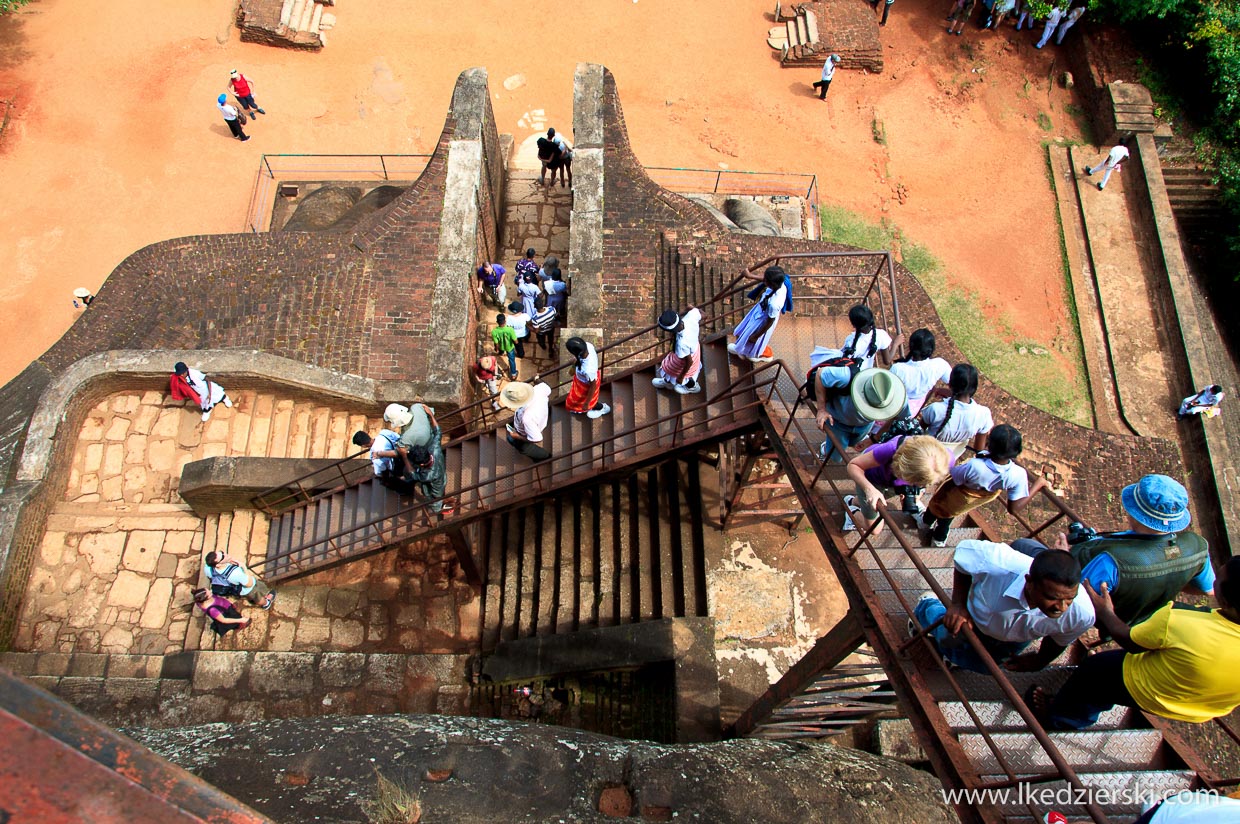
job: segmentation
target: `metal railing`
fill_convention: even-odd
[[[394,181],[411,182],[419,177],[431,158],[430,154],[263,154],[261,158],[247,212],[245,231],[257,233],[269,230],[278,185],[283,182],[373,181]]]
[[[994,679],[1006,699],[1019,713],[1037,742],[1055,768],[1055,772],[1031,777],[1019,777],[985,727],[968,697],[929,636],[941,620],[902,641],[902,628],[895,627],[853,555],[862,550],[869,552],[875,567],[891,587],[901,608],[911,620],[915,614],[871,537],[884,524],[925,582],[925,587],[945,603],[950,603],[950,596],[927,567],[904,535],[902,526],[884,504],[880,502],[878,518],[858,533],[856,543],[846,549],[844,568],[850,572],[852,586],[861,593],[871,617],[889,648],[897,654],[906,654],[915,644],[923,645],[1006,775],[1006,779],[996,783],[983,783],[969,789],[995,789],[1012,785],[1019,781],[1032,784],[1063,779],[1085,798],[1084,784],[982,643],[973,629],[966,625],[962,631],[966,641]],[[784,423],[781,436],[786,446],[795,443],[801,456],[817,453],[814,445],[827,437],[838,454],[843,455],[845,448],[832,431],[819,431],[813,419],[795,414],[802,404],[796,378],[777,360],[754,371],[755,380],[769,370],[786,375],[786,380],[762,380],[761,385],[772,387],[762,404],[773,421],[776,404],[782,408]],[[832,461],[817,458],[817,469],[808,485],[813,499],[820,490],[837,502],[839,513],[845,511],[844,497],[851,490],[842,490],[826,471]],[[1109,820],[1095,803],[1084,805],[1095,823]],[[952,729],[933,723],[935,734],[942,738],[953,737]]]
[[[648,176],[661,187],[677,193],[692,194],[732,194],[756,196],[768,195],[803,198],[808,206],[809,225],[812,230],[811,239],[816,239],[820,231],[818,192],[816,175],[803,173],[765,172],[733,170],[717,170],[676,167],[644,167]]]

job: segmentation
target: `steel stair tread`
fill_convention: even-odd
[[[1019,731],[1027,731],[1027,725],[1018,712],[1008,702],[982,700],[969,702],[988,732]],[[963,733],[977,728],[962,703],[957,701],[941,701],[938,706],[948,723],[953,729]],[[1089,728],[1093,731],[1125,729],[1136,712],[1127,707],[1116,706],[1101,715],[1098,722]]]

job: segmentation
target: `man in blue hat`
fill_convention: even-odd
[[[1061,533],[1054,548],[1069,551],[1083,567],[1082,578],[1098,592],[1106,584],[1118,618],[1130,625],[1141,623],[1181,593],[1192,595],[1213,595],[1215,574],[1210,562],[1207,541],[1194,533],[1185,531],[1190,523],[1187,492],[1183,485],[1166,475],[1150,474],[1123,489],[1121,496],[1129,528],[1120,532],[1076,535],[1071,539]],[[1037,555],[1046,547],[1030,538],[1014,541],[1012,547],[1028,555]]]
[[[222,93],[217,97],[217,106],[230,130],[232,136],[242,141],[250,139],[244,132],[239,117],[239,112],[235,107],[227,103],[227,95]]]

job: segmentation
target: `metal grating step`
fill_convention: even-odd
[[[1023,695],[1028,688],[1036,684],[1053,693],[1058,691],[1074,671],[1075,667],[1059,666],[1050,666],[1038,672],[1029,673],[1007,672],[1007,677],[1019,696]],[[970,701],[1002,701],[1004,697],[996,683],[990,676],[963,670],[953,670],[952,674]],[[940,701],[952,701],[957,699],[941,672],[936,669],[923,674],[933,696]]]
[[[1000,701],[970,701],[971,705],[987,732],[1020,731],[1027,729],[1025,721],[1010,704]],[[944,701],[938,707],[953,730],[963,731],[976,730],[976,726],[962,703],[957,701]],[[1091,731],[1113,730],[1127,728],[1135,713],[1129,707],[1117,706],[1102,715],[1098,723],[1090,727]]]
[[[1154,800],[1193,788],[1195,776],[1191,771],[1128,771],[1104,773],[1077,773],[1082,784],[1094,791],[1094,797],[1107,816],[1126,816],[1120,821],[1129,821],[1141,814],[1145,805]],[[1036,818],[1029,816],[1029,807],[1018,803],[1000,804],[999,809],[1006,814],[1005,824],[1043,823],[1047,812],[1054,810],[1065,814],[1069,821],[1090,821],[1084,805],[1064,804],[1061,799],[1072,799],[1074,794],[1065,781],[1054,781],[1032,785],[1032,791],[1040,794],[1033,797],[1033,807],[1037,814]],[[1004,780],[1007,776],[988,775],[980,777],[983,782]],[[1037,803],[1042,797],[1051,802],[1047,804]],[[1015,800],[1015,789],[1010,797]]]
[[[1141,770],[1152,765],[1163,742],[1161,734],[1155,730],[1114,730],[1110,731],[1054,732],[1048,734],[1068,763],[1075,769],[1097,772],[1113,772]],[[1048,755],[1031,733],[995,733],[991,737],[1011,768],[1016,772],[1035,774],[1055,770]],[[965,733],[958,736],[961,747],[979,772],[992,774],[1003,772],[998,760],[981,735],[976,733]]]
[[[915,569],[865,569],[865,576],[876,593],[898,589],[914,602],[930,587],[921,571]],[[950,592],[953,580],[954,570],[950,568],[932,568],[930,572],[940,585]]]

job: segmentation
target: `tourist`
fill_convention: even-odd
[[[506,426],[507,441],[524,455],[536,461],[546,460],[552,455],[544,446],[544,434],[549,418],[549,400],[552,388],[535,377],[535,385],[515,382],[507,384],[500,394],[500,404],[505,408],[514,410],[514,420]]]
[[[265,610],[270,610],[277,593],[269,587],[236,559],[223,553],[212,551],[205,556],[205,571],[210,579],[213,593],[221,595],[241,595],[253,606],[259,606]]]
[[[922,408],[919,417],[925,432],[934,436],[948,445],[956,459],[960,458],[967,446],[971,445],[976,452],[984,448],[987,435],[993,427],[993,419],[989,408],[973,400],[977,390],[979,377],[977,370],[971,364],[957,364],[950,373],[948,385],[951,395],[946,401],[939,401]]]
[[[565,402],[567,411],[577,414],[585,414],[592,419],[597,419],[612,411],[609,405],[600,401],[601,375],[597,353],[593,345],[579,337],[570,337],[566,342],[566,349],[576,359],[575,369],[570,390]]]
[[[1048,730],[1080,730],[1096,724],[1101,714],[1119,704],[1168,719],[1199,724],[1230,714],[1240,703],[1240,583],[1240,557],[1232,557],[1220,570],[1215,596],[1219,609],[1207,611],[1179,609],[1169,602],[1143,623],[1131,627],[1117,616],[1106,584],[1097,592],[1087,583],[1084,587],[1093,601],[1099,626],[1122,648],[1089,655],[1052,699],[1042,687],[1031,688],[1025,700]],[[1039,558],[1058,553],[1044,552]]]
[[[1017,0],[1016,17],[1016,31],[1021,31],[1027,22],[1030,29],[1032,29],[1034,25],[1035,14],[1032,0]]]
[[[477,289],[479,293],[484,294],[501,309],[507,305],[506,297],[507,293],[504,278],[507,269],[498,264],[488,262],[477,268],[476,274],[479,282]]]
[[[401,404],[389,404],[385,409],[383,420],[392,426],[393,430],[402,433],[398,445],[408,450],[416,446],[429,446],[433,443],[438,443],[439,426],[435,417],[435,409],[424,404],[415,402],[407,407]]]
[[[242,141],[246,141],[250,138],[244,132],[242,127],[245,123],[245,115],[241,113],[233,106],[227,103],[227,94],[221,93],[217,99],[217,106],[230,130],[232,136]]]
[[[1094,166],[1086,166],[1084,171],[1087,176],[1091,176],[1101,168],[1105,171],[1103,180],[1096,185],[1099,191],[1104,189],[1112,173],[1121,171],[1121,165],[1129,156],[1129,149],[1122,143],[1112,147],[1105,159]]]
[[[917,416],[928,398],[933,394],[943,397],[950,397],[950,391],[945,388],[950,378],[951,366],[946,360],[933,356],[936,348],[936,338],[930,330],[922,328],[913,332],[909,339],[908,354],[891,364],[890,371],[898,377],[904,385],[907,393],[907,408],[905,416]]]
[[[436,426],[430,446],[417,445],[411,448],[407,454],[411,468],[409,477],[422,497],[430,501],[428,505],[431,512],[449,514],[453,511],[453,505],[445,500],[447,463],[440,440],[440,430]]]
[[[521,279],[529,275],[537,275],[539,271],[539,266],[534,260],[536,253],[535,249],[531,247],[527,249],[523,258],[517,261],[514,267],[515,271],[515,277],[519,283]]]
[[[1008,512],[1017,513],[1026,507],[1036,493],[1046,485],[1045,478],[1038,477],[1030,488],[1027,471],[1012,461],[1024,450],[1021,433],[1013,427],[1005,424],[994,427],[988,439],[988,451],[980,451],[974,458],[951,469],[949,478],[934,493],[923,516],[923,524],[930,532],[930,542],[932,547],[944,547],[954,518],[961,516],[998,498],[1001,493],[1006,495]]]
[[[902,343],[902,335],[893,340],[885,330],[876,328],[873,314],[869,307],[860,303],[849,310],[849,319],[854,331],[847,336],[841,348],[842,356],[851,357],[860,351],[861,368],[866,369],[874,367],[877,359],[881,357],[883,367],[891,365],[890,351]]]
[[[1072,7],[1060,23],[1055,38],[1056,45],[1061,45],[1067,32],[1072,26],[1076,24],[1086,11],[1085,5],[1077,4]]]
[[[265,110],[257,105],[253,96],[253,83],[234,68],[230,73],[229,87],[244,110],[252,116],[256,114],[266,114]]]
[[[514,301],[507,306],[509,313],[506,318],[507,325],[512,328],[516,339],[514,353],[516,358],[522,360],[526,358],[525,345],[529,337],[529,325],[533,315],[527,313],[522,302]],[[515,371],[512,378],[520,379]]]
[[[530,322],[536,336],[538,346],[550,357],[555,344],[555,336],[557,325],[557,312],[548,299],[544,306],[537,310]]]
[[[990,15],[986,27],[990,29],[998,30],[1008,14],[1014,11],[1016,4],[1016,0],[995,0],[993,6],[990,10]]]
[[[891,7],[895,2],[895,0],[871,0],[871,6],[876,9],[879,3],[883,2],[883,9],[879,25],[885,27]]]
[[[728,352],[746,358],[755,363],[765,363],[774,360],[773,353],[768,345],[787,299],[786,274],[779,265],[766,268],[763,278],[764,287],[761,296],[733,332],[736,342],[728,344]],[[747,270],[746,276],[753,277]]]
[[[960,632],[966,626],[973,626],[982,645],[997,663],[1012,671],[1037,671],[1048,665],[1094,623],[1095,615],[1089,594],[1080,585],[1080,565],[1066,552],[1050,551],[1031,558],[1006,545],[979,540],[964,540],[955,549],[953,558],[954,574],[950,607],[929,592],[922,595],[914,610],[916,625],[910,620],[910,631],[931,626],[942,618],[942,623],[929,633],[945,659],[954,665],[977,672],[988,670]],[[1037,652],[1021,654],[1034,640],[1042,639]]]
[[[499,411],[501,407],[497,399],[499,392],[500,367],[497,358],[491,355],[485,355],[476,360],[471,370],[473,380],[484,387],[491,399],[491,403],[493,411]]]
[[[195,606],[203,612],[211,621],[211,628],[217,635],[223,637],[227,632],[246,628],[251,625],[251,620],[243,617],[233,604],[225,598],[211,594],[206,589],[200,588],[192,591]]]
[[[824,101],[831,84],[836,68],[840,63],[842,59],[838,54],[831,54],[826,59],[823,66],[820,80],[813,83],[813,88],[819,89],[819,99]]]
[[[1042,36],[1036,46],[1037,50],[1043,48],[1057,29],[1064,16],[1064,9],[1062,5],[1057,4],[1052,6],[1045,21],[1045,27]]]
[[[1221,385],[1209,385],[1193,395],[1183,399],[1177,414],[1180,419],[1203,414],[1207,417],[1217,416],[1220,412],[1219,408],[1225,394]]]
[[[174,372],[170,377],[170,393],[173,400],[194,400],[199,406],[202,413],[202,421],[208,421],[215,405],[221,403],[227,408],[232,408],[232,402],[221,385],[209,380],[201,371],[188,368],[184,362],[177,362],[174,366]]]
[[[665,356],[656,370],[656,376],[651,383],[658,389],[672,389],[681,394],[699,393],[702,387],[698,380],[702,367],[699,334],[701,311],[691,306],[682,316],[670,309],[663,312],[657,321],[659,329],[675,334],[672,352]]]
[[[1209,596],[1214,593],[1215,579],[1206,540],[1187,530],[1191,520],[1187,491],[1180,483],[1165,475],[1149,474],[1122,490],[1121,499],[1129,528],[1123,531],[1098,534],[1078,526],[1072,530],[1073,536],[1059,535],[1054,548],[1069,551],[1083,567],[1083,578],[1097,590],[1105,583],[1119,619],[1130,625],[1140,623],[1180,594]],[[1013,548],[1032,556],[1048,549],[1033,538],[1013,541]]]
[[[964,27],[972,16],[976,6],[977,0],[955,0],[953,5],[947,17],[948,24],[946,30],[948,34],[962,35]]]
[[[555,146],[559,153],[561,187],[564,186],[564,174],[568,176],[567,184],[571,189],[572,183],[572,169],[573,151],[562,136],[558,136],[554,128],[550,128],[547,133],[547,137]]]
[[[546,171],[551,170],[551,185],[554,187],[557,173],[562,167],[562,156],[560,150],[552,140],[540,136],[536,142],[537,156],[541,163],[541,169],[539,181],[539,185],[545,185]]]
[[[514,380],[518,378],[518,371],[516,361],[517,336],[515,331],[507,322],[507,317],[501,313],[496,315],[496,326],[491,332],[491,336],[497,355],[507,356],[510,376]]]
[[[855,486],[855,495],[845,496],[844,501],[849,510],[851,523],[845,522],[845,531],[858,525],[864,531],[879,517],[878,504],[892,494],[916,497],[922,489],[938,483],[947,476],[951,463],[950,455],[941,442],[931,436],[900,436],[870,447],[847,463],[847,471]],[[883,525],[880,520],[869,537],[873,538],[881,532]]]
[[[887,370],[871,369],[857,372],[850,366],[823,366],[818,368],[813,378],[817,426],[825,432],[830,431],[844,448],[855,446],[869,434],[875,422],[889,420],[897,415],[907,402],[903,384]],[[829,436],[821,446],[820,455],[824,460],[843,461],[843,456],[836,451]],[[828,352],[837,350],[814,350]]]
[[[399,435],[391,430],[384,429],[380,431],[378,439],[373,439],[364,431],[357,431],[351,440],[354,445],[368,449],[375,479],[382,485],[402,495],[408,495],[413,493],[412,470],[405,450],[399,446]]]
[[[521,311],[531,319],[538,313],[537,305],[541,296],[544,294],[536,272],[531,272],[518,277],[518,292],[521,302]]]

